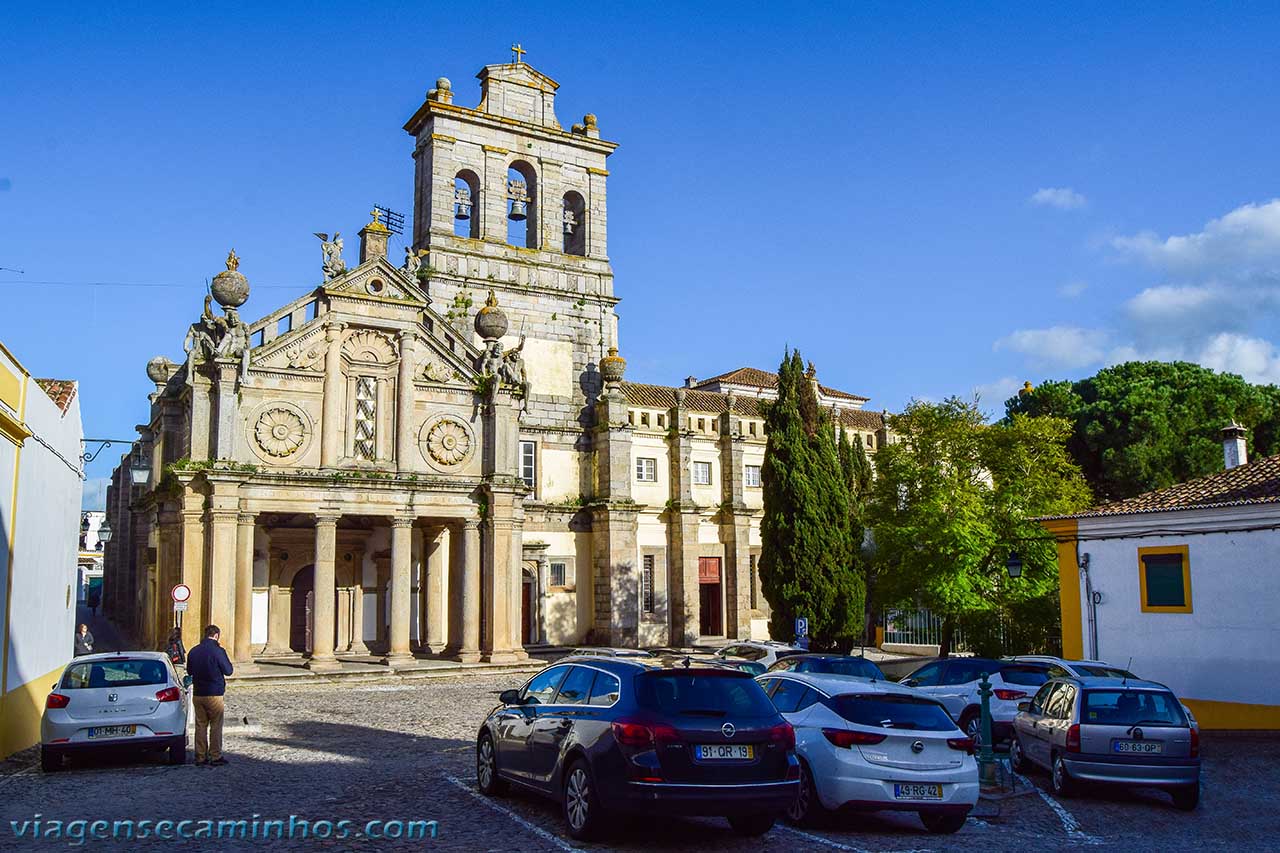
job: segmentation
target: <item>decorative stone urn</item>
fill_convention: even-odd
[[[606,356],[601,358],[599,365],[600,373],[606,385],[618,385],[623,379],[627,361],[619,355],[617,347],[610,347]]]
[[[238,308],[247,301],[249,294],[249,284],[245,276],[238,272],[239,259],[233,250],[229,253],[226,263],[226,270],[217,274],[213,279],[210,288],[213,298],[224,308]]]
[[[509,324],[506,315],[498,306],[498,302],[493,290],[490,290],[486,303],[478,312],[475,321],[475,329],[484,341],[492,341],[500,339],[507,333]]]

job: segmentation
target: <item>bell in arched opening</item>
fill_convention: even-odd
[[[455,220],[466,220],[470,219],[472,208],[471,195],[469,189],[463,188],[455,189]]]
[[[511,207],[507,217],[513,221],[523,221],[527,219],[527,211],[526,202],[522,199],[513,199],[511,203]]]

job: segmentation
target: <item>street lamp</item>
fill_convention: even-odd
[[[1021,576],[1023,567],[1023,562],[1016,552],[1011,552],[1006,562],[1006,567],[1008,574],[1011,579],[1016,579]]]
[[[140,456],[134,459],[130,467],[131,475],[131,480],[133,485],[144,486],[148,484],[150,479],[151,469],[147,461]]]
[[[108,521],[105,517],[97,532],[99,541],[104,542],[108,542],[111,540],[113,533]]]

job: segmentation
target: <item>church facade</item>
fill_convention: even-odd
[[[625,382],[607,241],[607,159],[617,145],[602,138],[593,114],[563,129],[554,113],[557,83],[521,61],[482,68],[479,106],[455,106],[450,82],[442,77],[404,128],[414,139],[415,186],[412,236],[403,259],[388,259],[389,230],[376,209],[360,234],[358,261],[348,267],[340,233],[322,238],[324,281],[312,291],[250,323],[238,316],[253,289],[233,251],[187,335],[183,364],[159,356],[149,363],[150,418],[113,477],[106,510],[115,533],[105,551],[104,601],[108,612],[149,644],[162,643],[173,619],[170,589],[181,582],[192,590],[182,626],[189,647],[204,623],[218,623],[240,667],[260,656],[305,654],[313,670],[337,669],[339,655],[379,655],[392,667],[420,653],[494,662],[519,660],[528,644],[689,645],[702,639],[764,636],[767,612],[756,571],[765,437],[759,402],[773,395],[774,374],[748,368],[674,388]],[[819,386],[820,399],[873,451],[888,439],[882,415],[863,410],[865,398]]]

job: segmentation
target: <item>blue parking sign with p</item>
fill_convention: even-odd
[[[795,621],[795,634],[797,638],[807,637],[809,632],[809,626],[808,619],[804,617],[797,617]]]

